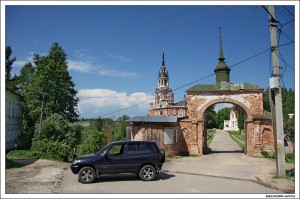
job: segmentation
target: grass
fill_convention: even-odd
[[[273,174],[272,179],[286,179],[294,181],[295,179],[295,173],[294,169],[290,169],[292,170],[286,170],[286,176],[285,177],[281,177],[276,174]]]
[[[207,146],[209,146],[209,145],[213,139],[216,131],[216,129],[207,129]]]
[[[285,162],[288,163],[295,163],[295,158],[294,154],[290,153],[286,153],[288,154],[285,154]],[[276,157],[276,155],[275,154],[271,154],[265,151],[262,151],[261,153],[264,158],[266,158],[275,159]]]
[[[13,150],[6,154],[9,157],[13,157],[26,159],[31,158],[38,158],[36,152],[31,150]]]
[[[241,148],[242,149],[244,150],[245,148],[245,140],[244,136],[241,135],[240,131],[230,131],[229,136],[230,134],[231,139],[233,139]]]

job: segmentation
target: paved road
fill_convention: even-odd
[[[212,151],[209,155],[205,155],[200,157],[188,157],[180,158],[169,161],[164,164],[162,172],[156,181],[148,182],[141,181],[136,175],[128,174],[103,176],[93,184],[82,184],[77,181],[77,175],[73,175],[69,169],[57,193],[88,194],[140,194],[163,194],[167,193],[198,194],[230,194],[234,193],[245,194],[270,194],[283,193],[283,191],[267,187],[261,184],[257,183],[257,176],[260,176],[266,172],[270,172],[270,166],[269,162],[263,162],[264,158],[253,158],[245,156],[237,144],[231,140],[228,134],[222,131],[217,131],[213,141],[210,146]],[[88,197],[86,195],[81,196]]]

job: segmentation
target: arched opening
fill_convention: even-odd
[[[216,102],[211,103],[202,109],[203,127],[202,125],[203,139],[202,137],[203,145],[203,154],[207,155],[213,153],[247,153],[247,123],[246,125],[247,117],[247,113],[244,108],[237,103],[230,102],[230,103],[219,102],[215,101]],[[226,141],[234,144],[226,147]],[[222,139],[219,142],[218,139]]]

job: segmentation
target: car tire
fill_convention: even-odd
[[[140,170],[139,174],[140,178],[144,181],[151,181],[155,179],[156,175],[156,171],[154,167],[150,165],[147,165],[143,166]]]
[[[80,170],[78,174],[78,180],[82,183],[84,184],[91,183],[95,180],[96,176],[96,174],[95,170],[91,167],[84,167],[81,169]]]
[[[160,150],[160,162],[163,163],[165,162],[165,151],[162,147]]]

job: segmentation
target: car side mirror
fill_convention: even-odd
[[[105,156],[104,157],[107,159],[109,158],[109,154],[107,153],[103,155]]]

